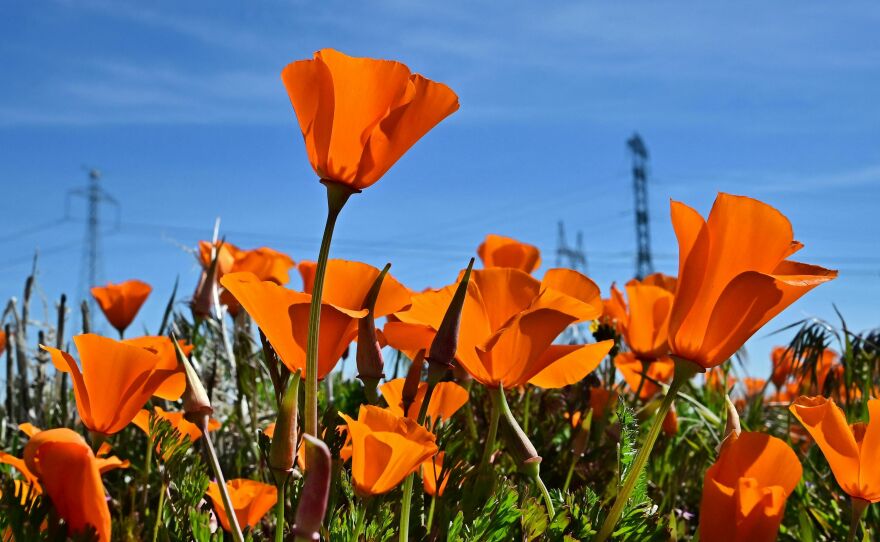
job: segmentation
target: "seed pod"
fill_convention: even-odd
[[[320,540],[320,531],[327,507],[331,478],[331,468],[332,462],[329,450],[324,442],[306,433],[303,438],[307,457],[306,462],[308,467],[296,512],[293,531],[297,539],[311,540],[316,541]]]
[[[297,424],[300,371],[297,371],[289,381],[280,404],[269,453],[269,466],[276,484],[280,487],[285,483],[293,467],[296,455],[297,435]]]
[[[457,348],[462,309],[466,296],[470,277],[474,262],[472,257],[455,292],[431,345],[427,359],[429,366],[429,381],[439,382],[446,371],[454,366],[455,355]]]
[[[208,421],[213,411],[210,401],[203,385],[177,340],[176,336],[172,331],[171,340],[175,347],[179,363],[184,367],[186,382],[186,388],[183,395],[184,418],[199,427],[203,434],[207,434]]]
[[[363,382],[366,394],[371,402],[375,402],[376,394],[376,389],[380,380],[384,378],[384,362],[375,324],[374,311],[383,280],[391,266],[390,262],[383,269],[376,278],[363,303],[362,308],[368,310],[368,315],[358,321],[358,335],[356,357],[356,363],[359,371],[358,378]]]

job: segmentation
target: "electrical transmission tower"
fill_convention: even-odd
[[[636,278],[641,279],[653,272],[653,267],[650,249],[650,241],[647,192],[647,173],[648,151],[641,137],[636,132],[627,142],[632,158],[633,184],[634,192],[637,248],[636,267]]]
[[[119,220],[119,202],[101,187],[100,182],[102,175],[98,169],[90,168],[88,172],[89,184],[84,188],[79,188],[68,191],[66,210],[66,218],[70,218],[70,197],[82,197],[86,199],[88,216],[87,216],[78,289],[78,306],[84,300],[88,301],[90,314],[94,314],[95,308],[95,303],[89,291],[92,286],[99,285],[102,278],[102,273],[100,248],[101,244],[100,209],[102,203],[107,203],[115,207],[117,215],[117,225]]]
[[[578,271],[586,275],[587,273],[587,263],[586,254],[583,248],[583,237],[582,232],[578,231],[576,235],[575,247],[569,247],[567,243],[565,233],[564,224],[561,220],[558,224],[558,235],[556,255],[556,266],[560,267],[564,266]]]

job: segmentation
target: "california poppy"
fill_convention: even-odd
[[[643,400],[647,400],[659,392],[661,388],[656,382],[667,383],[672,379],[674,371],[674,363],[671,358],[665,357],[647,363],[639,360],[634,352],[620,352],[614,359],[614,365],[620,372],[627,384],[634,393],[638,392],[638,397]]]
[[[150,397],[177,370],[163,368],[163,358],[148,349],[92,334],[83,334],[73,338],[81,360],[82,370],[71,355],[58,349],[42,345],[41,348],[49,352],[54,366],[58,371],[71,373],[78,412],[84,425],[92,432],[104,435],[114,434],[128,425]]]
[[[351,442],[352,474],[355,491],[362,497],[386,493],[395,487],[408,475],[418,469],[423,462],[437,453],[436,437],[413,420],[397,416],[387,410],[367,405],[361,405],[357,420],[345,415],[341,415],[346,422]]]
[[[144,336],[135,338],[125,339],[121,342],[143,348],[158,355],[161,360],[156,369],[172,371],[171,375],[154,391],[154,396],[170,401],[177,401],[182,395],[186,386],[186,381],[183,367],[179,363],[174,345],[168,336]],[[194,347],[182,340],[177,340],[186,356],[191,353]]]
[[[607,389],[603,386],[590,388],[590,400],[589,398],[590,407],[593,413],[593,418],[596,419],[602,417],[609,408],[613,408],[616,403],[618,396],[616,391]]]
[[[436,422],[442,419],[449,419],[467,402],[469,395],[467,390],[454,382],[439,382],[434,389],[425,416]],[[398,416],[403,416],[402,397],[404,382],[405,378],[398,378],[385,383],[379,387],[388,404],[388,410]],[[416,421],[429,385],[423,382],[419,384],[415,399],[410,406],[406,416]]]
[[[638,283],[650,286],[656,286],[673,293],[675,292],[677,285],[677,277],[672,276],[657,272],[646,276],[640,281],[633,279],[627,284],[634,283]]]
[[[771,352],[771,359],[773,367],[771,379],[776,387],[781,389],[787,380],[800,372],[805,373],[801,383],[805,389],[812,393],[821,394],[824,390],[825,381],[832,370],[837,365],[838,357],[832,349],[826,349],[817,355],[813,367],[809,370],[803,370],[803,365],[809,362],[807,354],[803,353],[797,358],[791,348],[779,346],[774,348]]]
[[[674,405],[666,414],[662,423],[662,429],[665,434],[670,437],[675,435],[678,431],[679,427],[679,423],[677,414]]]
[[[441,497],[445,491],[449,478],[449,473],[443,470],[443,464],[446,453],[442,451],[423,462],[421,468],[424,492],[435,497]]]
[[[724,542],[756,542],[776,540],[787,498],[801,479],[802,468],[795,454],[784,441],[763,433],[743,432],[737,436],[734,432],[725,440],[718,458],[705,474],[700,510],[699,534],[701,540]]]
[[[754,332],[809,290],[836,277],[838,272],[785,259],[804,246],[794,240],[791,224],[785,216],[771,206],[751,198],[720,193],[706,221],[690,207],[675,201],[671,203],[672,222],[679,244],[679,265],[678,282],[669,327],[669,343],[672,354],[706,368],[714,367],[732,356]]]
[[[541,265],[540,250],[535,246],[507,237],[493,234],[489,234],[478,248],[477,252],[485,268],[498,267],[506,267],[518,269],[527,273],[532,273]]]
[[[111,446],[106,441],[101,443],[98,450],[95,454],[97,464],[101,474],[117,469],[124,469],[130,466],[129,460],[123,460],[115,456],[110,456]],[[21,463],[14,462],[15,458],[11,455],[0,452],[0,463],[5,462],[17,468],[22,472],[29,481],[35,478],[26,468],[22,460],[17,460]],[[41,432],[41,429],[28,422],[19,424],[19,429],[30,438]],[[36,484],[36,489],[40,489],[38,484]],[[8,461],[5,461],[4,456]]]
[[[292,371],[306,368],[306,355],[310,294],[289,290],[270,281],[261,281],[250,272],[227,274],[220,282],[242,305],[258,325],[284,364]],[[380,270],[366,264],[342,260],[330,260],[328,264],[321,312],[318,366],[318,379],[322,378],[332,370],[348,346],[357,335],[357,320],[368,313],[362,309],[364,299]],[[383,282],[375,308],[375,316],[380,317],[409,305],[410,292],[389,274]]]
[[[235,517],[242,528],[256,526],[277,501],[277,491],[275,486],[256,481],[245,479],[234,479],[226,482],[226,487],[229,494]],[[207,494],[211,499],[217,516],[224,530],[231,531],[231,529],[218,484],[212,480],[208,487]]]
[[[614,328],[617,334],[622,334],[624,328],[628,319],[626,307],[626,302],[622,293],[616,286],[616,284],[612,283],[609,297],[602,300],[603,312],[600,318],[600,322]]]
[[[249,271],[261,279],[275,282],[281,285],[287,284],[290,280],[289,271],[296,264],[288,255],[267,247],[262,247],[254,249],[242,249],[230,243],[224,241],[217,243],[219,250],[217,256],[219,278],[228,273]],[[199,259],[204,269],[211,264],[212,243],[208,241],[199,241]]]
[[[139,280],[131,280],[116,284],[109,283],[102,287],[92,287],[91,294],[98,303],[106,318],[117,330],[121,336],[133,320],[152,290],[151,286]]]
[[[528,383],[544,388],[557,388],[579,381],[598,365],[613,345],[611,340],[585,345],[558,345],[552,343],[569,324],[597,318],[603,311],[598,287],[587,277],[569,269],[550,269],[540,282],[521,270],[509,268],[473,270],[462,312],[456,360],[476,380],[489,387],[517,388]],[[424,339],[437,331],[457,285],[453,284],[439,290],[414,294],[411,309],[394,313],[399,322],[386,323],[384,335],[392,346],[406,350],[412,337]]]
[[[81,533],[90,528],[95,529],[101,542],[111,540],[111,518],[98,465],[90,447],[78,434],[68,428],[39,431],[24,448],[24,460],[28,468],[40,481],[43,491],[49,496],[58,515],[65,520],[69,534]]]
[[[188,421],[184,417],[184,412],[168,412],[156,405],[152,414],[149,411],[144,409],[139,411],[131,422],[148,435],[150,434],[150,420],[154,417],[158,419],[166,421],[183,436],[188,438],[192,443],[202,437],[202,432],[196,425]],[[220,422],[212,418],[209,420],[208,431],[215,431],[221,427]]]
[[[824,454],[839,485],[848,495],[871,503],[880,502],[880,471],[877,467],[877,454],[880,449],[880,399],[868,400],[869,422],[860,422],[848,424],[844,413],[831,399],[819,396],[811,397],[804,396],[797,399],[790,407],[791,411],[809,432]]]
[[[331,49],[323,49],[315,53],[313,60],[302,60],[289,64],[281,74],[302,131],[309,160],[319,178],[348,185],[354,189],[362,189],[373,184],[417,141],[443,119],[458,109],[458,96],[446,86],[410,72],[406,65],[393,61],[352,57]]]

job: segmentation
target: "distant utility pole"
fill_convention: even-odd
[[[584,274],[587,274],[587,261],[585,252],[583,248],[583,237],[582,232],[578,231],[576,235],[575,247],[569,247],[567,243],[565,233],[564,224],[561,220],[558,224],[558,234],[556,256],[556,266],[560,267],[564,266],[579,271]]]
[[[633,183],[634,193],[637,249],[636,266],[636,278],[641,279],[653,272],[653,267],[650,248],[650,241],[647,192],[647,173],[648,151],[641,137],[636,132],[627,142],[632,158]]]
[[[99,185],[103,174],[97,168],[89,168],[88,173],[89,184],[84,188],[79,188],[68,191],[66,218],[70,218],[70,197],[82,197],[86,199],[88,212],[81,264],[77,306],[84,300],[88,301],[90,313],[94,313],[95,303],[89,292],[90,288],[99,284],[102,279],[100,227],[100,211],[101,203],[107,203],[114,206],[117,212],[117,223],[119,218],[119,203]]]

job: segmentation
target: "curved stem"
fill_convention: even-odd
[[[530,404],[531,394],[528,386],[525,390],[523,422],[522,427],[524,432],[528,432],[529,427],[530,415]]]
[[[673,403],[679,389],[699,370],[699,366],[687,360],[675,358],[675,376],[655,416],[644,443],[629,470],[622,486],[607,517],[595,539],[595,542],[603,542],[610,537],[616,525],[644,467],[662,428],[662,423]]]
[[[275,542],[283,542],[284,539],[285,511],[286,482],[283,482],[277,486],[277,498],[275,514],[276,520]]]
[[[488,467],[489,463],[497,437],[499,421],[500,420],[501,410],[500,406],[493,393],[492,407],[491,408],[489,432],[487,436],[483,453],[479,469],[484,470]]]
[[[548,513],[548,518],[552,521],[555,516],[555,509],[552,502],[549,492],[546,486],[539,475],[535,479],[535,480],[543,496]]]
[[[206,427],[203,431],[203,439],[215,475],[229,524],[231,528],[233,540],[236,542],[244,542],[244,538],[236,517],[232,503],[215,449],[211,438]]]

